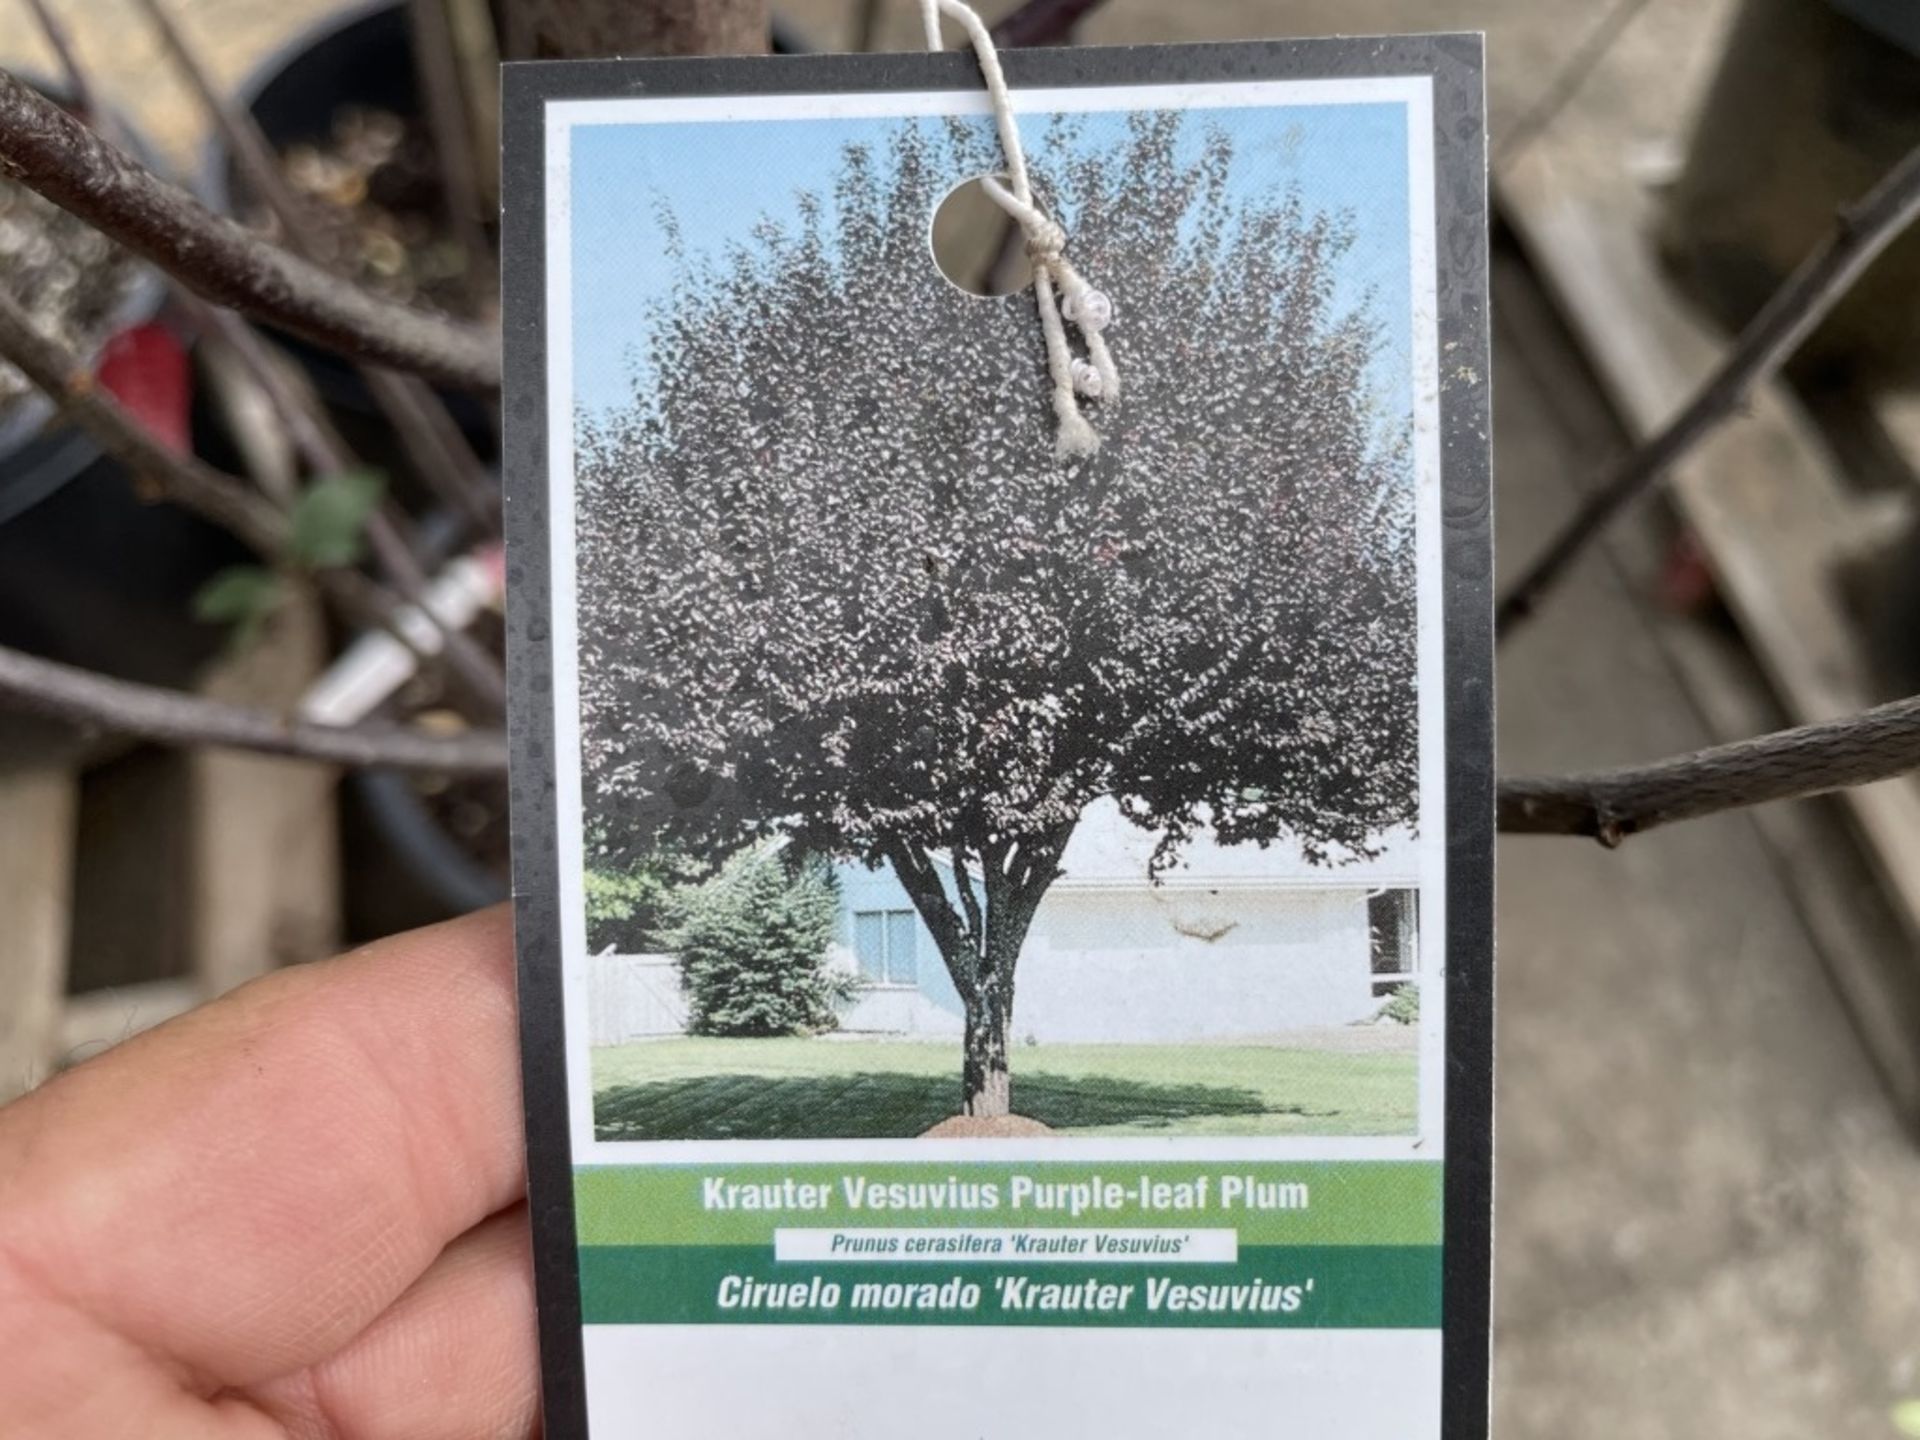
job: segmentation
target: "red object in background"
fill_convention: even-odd
[[[478,547],[473,553],[473,557],[483,569],[492,588],[490,599],[497,602],[504,594],[505,584],[505,564],[504,545],[491,544]]]
[[[1659,580],[1659,600],[1668,610],[1684,614],[1695,614],[1707,608],[1718,597],[1717,583],[1703,547],[1692,531],[1683,531],[1670,546]]]
[[[107,343],[97,370],[97,381],[155,437],[177,454],[191,453],[190,417],[192,385],[190,365],[185,347],[171,331],[158,322],[149,322],[117,334]]]

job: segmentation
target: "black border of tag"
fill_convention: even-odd
[[[1427,75],[1433,79],[1440,378],[1448,884],[1443,1386],[1443,1440],[1484,1437],[1489,1421],[1493,1038],[1493,809],[1492,570],[1486,158],[1482,36],[1455,35],[1005,51],[1001,61],[1013,89]],[[545,102],[555,99],[957,90],[981,85],[971,52],[948,53],[524,63],[503,67],[504,466],[506,503],[513,867],[530,1194],[547,1440],[587,1440],[564,1038],[553,745],[547,454]]]

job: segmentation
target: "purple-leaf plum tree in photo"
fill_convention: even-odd
[[[1367,854],[1416,811],[1414,523],[1406,398],[1377,395],[1372,363],[1381,335],[1365,303],[1343,308],[1337,279],[1350,225],[1295,198],[1236,199],[1231,142],[1214,132],[1184,143],[1178,117],[1136,117],[1123,140],[1091,146],[1070,121],[1049,128],[1032,159],[1044,199],[1067,221],[1075,263],[1117,303],[1113,342],[1126,395],[1091,412],[1104,444],[1091,458],[1056,461],[1042,347],[1030,293],[984,300],[947,283],[927,252],[929,215],[954,180],[996,167],[988,141],[967,125],[904,121],[881,150],[848,147],[832,195],[803,198],[797,226],[764,225],[723,259],[680,256],[680,280],[650,336],[646,376],[629,411],[580,423],[578,527],[585,745],[598,822],[714,856],[775,831],[810,849],[892,865],[936,942],[966,1010],[961,1109],[979,1117],[1010,1112],[1008,1037],[1018,953],[1085,806],[1110,795],[1130,821],[1157,835],[1160,868],[1203,826],[1225,844],[1288,842],[1319,864]]]

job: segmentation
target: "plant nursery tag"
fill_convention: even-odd
[[[1479,39],[1443,37],[1006,53],[1000,115],[973,53],[523,65],[507,71],[508,490],[515,856],[532,1199],[549,1436],[1164,1440],[1168,1436],[1463,1440],[1486,1432],[1492,1024],[1490,579],[1485,168]]]

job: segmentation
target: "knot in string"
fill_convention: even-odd
[[[1036,264],[1051,264],[1063,259],[1067,238],[1063,227],[1049,217],[1040,214],[1026,243],[1026,248],[1030,261]]]
[[[928,49],[942,49],[939,18],[943,12],[961,24],[976,54],[989,97],[1007,168],[1005,185],[993,176],[981,178],[984,191],[1022,229],[1033,274],[1034,295],[1045,342],[1057,425],[1056,454],[1063,458],[1088,455],[1099,449],[1099,437],[1081,411],[1078,396],[1111,400],[1119,396],[1120,378],[1101,332],[1113,319],[1113,305],[1108,296],[1088,285],[1065,257],[1068,238],[1063,227],[1040,208],[1034,198],[1009,94],[992,38],[981,18],[961,0],[920,0]],[[1069,321],[1080,331],[1087,358],[1074,356],[1065,329]]]

